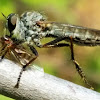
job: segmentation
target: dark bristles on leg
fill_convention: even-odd
[[[76,69],[79,74],[83,80],[85,84],[86,83],[90,88],[91,89],[95,89],[92,87],[93,86],[89,84],[84,73],[78,63],[74,60],[73,61],[76,67]]]
[[[24,66],[25,67],[24,65],[20,72],[19,76],[17,80],[17,84],[13,87],[15,88],[19,88],[19,85],[20,81],[23,71],[25,71],[25,70]]]
[[[70,44],[71,54],[71,58],[76,67],[76,69],[82,79],[83,79],[84,83],[85,83],[91,88],[89,89],[94,89],[88,82],[86,78],[84,73],[83,72],[81,68],[77,62],[78,61],[75,61],[73,48],[73,41],[72,37],[70,37],[70,41],[71,45]]]

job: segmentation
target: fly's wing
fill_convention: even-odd
[[[21,65],[27,65],[25,64],[29,63],[29,61],[35,56],[33,55],[30,53],[29,53],[24,49],[16,47],[13,51],[12,49],[12,54],[15,56],[18,61],[18,63],[19,61]]]
[[[34,59],[34,54],[28,53],[23,47],[23,50],[21,46],[21,48],[17,47],[12,51],[12,54],[17,58],[18,62],[22,65],[27,65],[25,64],[29,63],[29,62],[33,57]],[[36,65],[31,65],[34,67],[31,67],[31,71],[32,70],[37,74],[38,74],[39,77],[44,75],[44,69]]]

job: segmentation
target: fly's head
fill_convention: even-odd
[[[10,33],[10,37],[12,37],[17,38],[17,39],[26,41],[28,43],[31,41],[37,45],[39,48],[41,45],[40,39],[46,36],[46,33],[47,35],[50,28],[50,25],[52,25],[46,22],[46,17],[38,12],[32,11],[34,12],[27,12],[23,13],[19,18],[18,15],[13,13],[8,15],[7,19],[6,17],[7,20],[6,27],[9,31]]]

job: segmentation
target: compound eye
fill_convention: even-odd
[[[12,25],[16,25],[17,18],[16,14],[12,16],[11,19],[11,23]]]
[[[15,29],[17,20],[17,15],[13,13],[11,14],[9,14],[7,18],[7,27],[10,33]]]

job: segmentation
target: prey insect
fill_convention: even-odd
[[[27,52],[24,46],[22,45],[23,41],[17,40],[14,38],[11,39],[10,37],[6,36],[5,37],[1,37],[0,40],[0,42],[2,46],[1,53],[0,51],[1,59],[0,60],[2,60],[6,54],[11,55],[13,55],[16,59],[19,64],[23,66],[21,71],[19,75],[19,77],[17,81],[17,85],[16,83],[15,88],[18,88],[19,86],[20,79],[23,71],[24,71],[26,67],[34,61],[38,55],[38,54],[34,47],[29,45],[28,45],[32,51],[33,53],[31,53]],[[33,55],[34,52],[35,56]]]
[[[12,39],[14,37],[19,40],[22,41],[27,44],[35,55],[36,57],[31,62],[35,60],[37,58],[38,54],[38,53],[34,47],[32,46],[35,45],[41,48],[47,48],[64,47],[69,47],[71,52],[71,59],[73,62],[75,66],[77,71],[85,83],[91,88],[93,87],[88,83],[88,82],[80,66],[76,60],[75,61],[74,52],[73,43],[74,43],[81,46],[81,45],[86,46],[93,46],[100,45],[100,30],[92,29],[79,26],[78,26],[67,24],[52,22],[47,21],[46,17],[39,13],[34,11],[35,12],[27,12],[23,13],[20,17],[16,14],[12,14],[8,15],[7,20],[6,27],[9,31],[10,35],[8,36]],[[43,44],[41,43],[41,39],[44,38],[49,38],[47,37],[51,37],[55,39],[47,43]],[[20,74],[17,83],[18,85],[20,80],[21,75]],[[59,41],[62,41],[64,40],[66,41],[62,43]],[[26,64],[25,67],[26,67],[30,64]],[[23,67],[24,69],[24,66]]]

